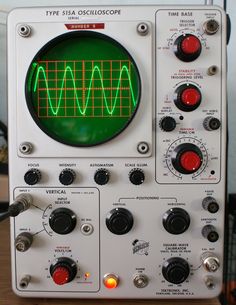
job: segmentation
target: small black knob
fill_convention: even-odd
[[[76,176],[75,172],[71,169],[66,169],[62,170],[62,171],[59,176],[59,181],[62,183],[60,184],[67,185],[71,185],[74,181]]]
[[[55,232],[62,235],[68,234],[73,231],[77,223],[76,216],[72,210],[65,208],[58,208],[52,212],[49,218],[49,222],[50,226],[54,232]]]
[[[221,125],[221,123],[219,119],[211,116],[204,118],[203,124],[204,128],[208,131],[213,131],[219,129]]]
[[[115,208],[109,212],[106,218],[106,224],[108,229],[113,233],[117,235],[122,235],[127,233],[132,229],[133,225],[133,217],[131,213],[131,212],[126,209],[122,208]]]
[[[191,84],[184,84],[180,86],[175,90],[175,95],[174,102],[177,108],[178,108],[183,111],[188,112],[192,111],[199,107],[201,103],[202,99],[202,95],[200,90],[195,85]]]
[[[95,182],[100,185],[104,185],[108,183],[110,177],[109,172],[109,171],[105,169],[98,169],[95,173],[94,178]]]
[[[176,127],[176,122],[174,118],[169,116],[166,116],[161,119],[159,124],[161,129],[164,131],[168,132],[173,131]]]
[[[219,235],[216,230],[216,228],[212,225],[205,225],[202,229],[202,234],[204,238],[208,239],[209,242],[215,242],[219,239]]]
[[[199,39],[195,35],[189,34],[184,34],[180,36],[179,36],[174,43],[175,49],[175,53],[176,57],[185,62],[189,62],[193,61],[198,58],[201,53],[202,49],[201,43]]]
[[[216,198],[214,198],[210,196],[203,198],[202,204],[203,208],[211,213],[215,213],[218,212],[219,208],[219,205],[215,199]]]
[[[165,261],[162,267],[162,273],[165,279],[169,282],[174,284],[178,284],[182,283],[188,278],[190,271],[189,265],[187,261],[180,257],[174,257]]]
[[[189,215],[184,209],[180,208],[170,208],[163,216],[163,225],[164,227],[169,233],[174,234],[180,234],[186,231],[188,228],[190,224],[190,219]]]
[[[145,177],[144,173],[141,169],[135,168],[136,169],[132,169],[129,174],[129,178],[132,184],[137,185],[139,185],[143,183],[145,179]]]
[[[25,173],[24,178],[25,182],[29,185],[34,185],[38,183],[40,181],[41,177],[41,172],[37,169],[31,169],[29,170]]]
[[[63,285],[68,283],[72,281],[76,276],[77,272],[77,267],[75,262],[71,259],[67,257],[61,257],[57,259],[56,259],[54,263],[50,266],[50,273],[55,284],[59,285]]]

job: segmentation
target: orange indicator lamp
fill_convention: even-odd
[[[113,289],[117,287],[119,283],[119,279],[118,276],[117,276],[113,274],[106,274],[103,279],[104,286],[109,289]]]

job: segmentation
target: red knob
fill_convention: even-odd
[[[200,91],[198,87],[192,84],[185,83],[185,84],[180,85],[175,91],[176,95],[174,99],[175,104],[180,110],[188,112],[192,111],[198,108],[201,103],[202,97],[201,91]]]
[[[181,35],[175,40],[174,45],[175,46],[174,50],[176,57],[185,62],[189,62],[193,61],[199,57],[201,53],[202,49],[201,41],[195,36],[191,34],[185,34]]]
[[[181,48],[183,52],[184,53],[189,55],[198,53],[201,49],[201,44],[199,40],[196,36],[192,35],[187,35],[189,36],[184,37],[181,44]]]
[[[187,106],[195,106],[199,103],[201,99],[201,95],[199,91],[194,88],[191,88],[183,90],[181,97],[181,102]]]
[[[59,285],[63,285],[69,282],[70,275],[69,270],[65,267],[57,267],[54,271],[52,275],[53,280],[55,283],[55,284]]]
[[[182,153],[180,157],[180,164],[182,168],[186,171],[190,173],[192,172],[196,172],[200,167],[202,162],[201,158],[196,152],[192,151],[186,151]]]

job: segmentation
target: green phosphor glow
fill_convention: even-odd
[[[108,141],[117,135],[129,124],[137,109],[140,97],[140,78],[134,61],[125,49],[115,41],[107,36],[93,32],[85,32],[81,31],[62,35],[51,41],[36,55],[28,71],[26,82],[26,94],[28,106],[34,119],[43,131],[56,140],[69,145],[78,146],[93,146]]]

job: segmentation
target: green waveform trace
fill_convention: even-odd
[[[46,90],[48,98],[49,105],[53,115],[57,116],[62,102],[63,91],[68,72],[70,76],[73,83],[73,86],[75,97],[79,112],[83,115],[85,115],[87,110],[91,94],[92,86],[94,77],[97,72],[101,83],[101,88],[104,99],[106,109],[109,115],[113,115],[119,96],[119,92],[121,85],[122,77],[125,72],[127,74],[131,95],[133,105],[136,106],[137,102],[135,98],[131,78],[128,67],[125,65],[122,66],[119,75],[115,96],[111,104],[111,108],[108,104],[107,96],[106,95],[101,71],[98,65],[94,66],[92,71],[91,78],[89,82],[87,97],[83,96],[82,99],[82,103],[85,107],[81,107],[81,103],[80,103],[75,82],[75,76],[70,66],[68,65],[66,66],[62,80],[59,96],[56,107],[53,107],[51,95],[46,73],[45,68],[41,65],[37,67],[37,71],[34,86],[34,91],[35,93],[38,87],[38,82],[40,74],[42,74],[45,82]]]

